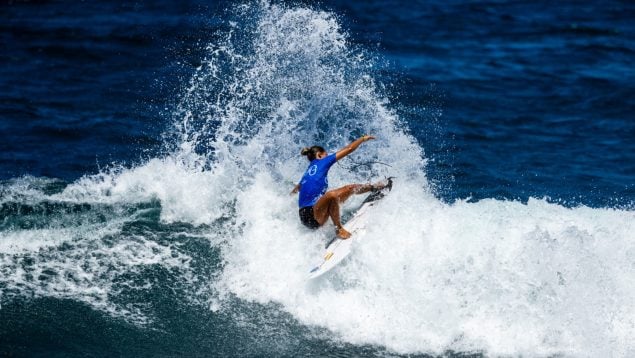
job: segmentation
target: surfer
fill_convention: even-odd
[[[388,184],[350,184],[337,189],[327,191],[328,185],[327,175],[330,168],[334,163],[356,150],[363,143],[376,137],[368,135],[364,135],[335,153],[328,154],[324,148],[320,146],[305,147],[301,151],[301,155],[306,156],[310,163],[299,183],[292,190],[291,194],[299,193],[299,214],[301,222],[306,226],[313,229],[320,228],[330,217],[336,228],[336,234],[339,238],[346,239],[350,238],[351,234],[343,228],[340,219],[340,203],[344,202],[353,194],[360,194],[375,190],[382,190]]]

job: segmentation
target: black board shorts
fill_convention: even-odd
[[[304,207],[299,209],[299,213],[300,219],[303,224],[309,228],[314,229],[316,229],[320,227],[320,225],[314,217],[313,208],[312,206],[308,207]]]

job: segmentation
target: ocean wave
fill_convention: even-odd
[[[635,351],[631,338],[635,335],[635,282],[634,211],[610,208],[568,207],[533,198],[526,203],[491,199],[447,203],[437,198],[426,177],[426,157],[386,98],[384,87],[373,78],[378,63],[373,55],[351,44],[334,14],[311,8],[261,3],[236,6],[229,30],[216,36],[222,40],[209,45],[206,58],[184,88],[170,133],[172,151],[132,168],[113,167],[69,184],[29,177],[3,183],[0,189],[3,219],[0,241],[0,302],[34,296],[76,300],[114,316],[142,325],[152,320],[152,302],[149,295],[167,271],[177,284],[167,289],[183,291],[191,303],[211,308],[209,313],[229,312],[240,321],[242,302],[283,311],[303,326],[329,330],[329,339],[350,344],[381,346],[398,353],[482,352],[489,355],[515,355],[628,356]],[[298,222],[296,199],[287,195],[307,164],[297,152],[305,145],[320,144],[334,151],[365,132],[378,136],[332,170],[331,186],[376,180],[389,175],[396,177],[394,190],[372,210],[368,233],[356,243],[350,259],[320,281],[307,282],[307,271],[333,233],[330,224],[317,231],[308,231]],[[200,259],[199,246],[189,245],[192,237],[206,242],[218,255]],[[347,215],[362,203],[358,196],[344,206]],[[267,324],[278,324],[275,316]]]

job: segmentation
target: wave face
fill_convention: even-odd
[[[425,176],[426,160],[422,149],[408,133],[374,77],[380,63],[371,54],[352,45],[334,14],[305,7],[292,7],[264,3],[236,6],[229,27],[207,50],[207,56],[188,82],[175,111],[169,153],[132,168],[116,168],[66,184],[50,179],[25,177],[4,182],[1,188],[2,214],[0,249],[1,301],[4,305],[25,298],[55,298],[82,302],[94,309],[136,325],[162,327],[159,295],[175,291],[178,305],[203,307],[208,318],[229,316],[233,326],[267,331],[263,339],[274,340],[276,326],[292,327],[302,338],[285,335],[259,352],[291,353],[296,340],[326,339],[333,344],[378,347],[392,353],[482,352],[489,355],[629,356],[635,354],[635,245],[635,215],[634,211],[580,206],[569,208],[533,198],[526,202],[494,200],[445,202],[438,199]],[[287,195],[307,165],[298,152],[302,146],[319,144],[334,151],[365,132],[378,136],[331,170],[330,187],[396,176],[396,187],[372,212],[368,234],[358,241],[351,258],[323,279],[307,282],[307,273],[333,232],[332,225],[314,232],[304,229],[298,221],[296,198]],[[343,207],[347,216],[359,205],[363,197],[355,197]]]

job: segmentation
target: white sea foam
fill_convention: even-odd
[[[423,352],[441,353],[445,350],[484,350],[492,354],[550,355],[560,353],[575,356],[627,356],[634,352],[631,338],[635,333],[634,276],[635,252],[631,234],[635,231],[635,215],[631,212],[583,207],[571,209],[533,199],[527,204],[486,200],[476,203],[459,202],[451,205],[441,203],[412,183],[397,182],[394,192],[371,212],[373,224],[368,233],[356,246],[351,258],[330,275],[316,282],[307,282],[307,271],[321,253],[323,240],[330,235],[330,228],[314,233],[302,228],[295,219],[295,210],[280,190],[270,190],[271,180],[263,177],[239,198],[240,213],[245,225],[242,237],[235,240],[227,254],[223,282],[226,288],[243,299],[264,303],[277,302],[303,323],[330,328],[344,341],[384,345],[400,353]]]
[[[9,215],[3,219],[0,235],[0,301],[14,297],[50,297],[76,300],[117,317],[121,317],[131,322],[147,323],[153,314],[146,309],[147,302],[127,301],[120,297],[136,290],[149,290],[153,279],[143,276],[144,271],[154,266],[182,272],[182,281],[190,282],[189,265],[191,258],[169,243],[158,243],[149,231],[143,235],[122,230],[125,224],[139,219],[148,209],[134,209],[133,204],[164,198],[156,188],[157,182],[171,167],[168,161],[157,161],[163,163],[158,170],[154,161],[140,168],[83,178],[59,193],[49,195],[40,189],[45,180],[27,177],[9,182],[2,186],[3,195],[0,199]],[[11,213],[13,204],[25,207]],[[167,221],[173,219],[169,210],[165,216]],[[167,188],[170,181],[166,178],[162,185]],[[187,207],[177,213],[187,213]],[[149,175],[154,169],[156,175]]]
[[[153,159],[142,166],[130,169],[120,169],[110,173],[102,173],[98,175],[85,177],[66,187],[64,191],[51,197],[55,200],[88,203],[104,203],[108,204],[123,203],[129,204],[146,202],[157,199],[161,204],[161,219],[166,222],[187,222],[199,225],[205,223],[210,223],[226,214],[225,205],[234,199],[225,189],[233,184],[234,179],[226,174],[222,167],[212,172],[204,171],[190,163],[183,162],[182,158],[168,156],[160,159]]]
[[[160,245],[146,237],[120,234],[124,220],[118,219],[103,224],[83,225],[70,228],[59,228],[37,229],[3,232],[0,238],[0,272],[2,276],[0,298],[20,296],[27,297],[51,297],[78,300],[98,309],[134,322],[142,323],[148,321],[148,315],[141,307],[145,304],[140,301],[119,305],[117,296],[123,292],[138,289],[137,285],[145,280],[139,280],[135,283],[122,281],[122,275],[137,275],[151,265],[160,265],[167,268],[181,269],[189,264],[190,258],[180,254],[170,246]]]

